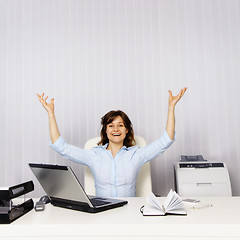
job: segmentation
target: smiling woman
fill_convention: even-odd
[[[114,158],[117,153],[123,146],[130,147],[134,145],[135,145],[134,134],[131,121],[128,117],[123,111],[119,110],[117,111],[111,111],[104,115],[101,120],[102,127],[101,134],[101,139],[98,145],[103,145],[108,143],[108,145],[107,149],[111,151]]]
[[[117,130],[119,130],[119,135],[123,130],[127,131],[122,133],[126,135],[123,139],[123,145],[127,146],[128,147],[135,145],[134,134],[132,126],[132,124],[129,118],[123,111],[119,110],[116,111],[112,110],[103,116],[101,120],[102,127],[101,132],[101,141],[97,144],[99,145],[109,143],[110,139],[109,140],[110,135],[107,134],[111,131],[117,135]]]
[[[116,111],[111,111],[104,115],[101,120],[102,125],[101,136],[101,140],[98,145],[90,150],[86,150],[69,144],[65,142],[58,129],[54,111],[54,99],[51,99],[51,103],[47,103],[47,96],[44,100],[44,94],[38,96],[39,100],[48,113],[50,134],[51,140],[50,147],[65,158],[87,166],[89,167],[94,177],[96,189],[96,195],[102,197],[132,197],[136,195],[136,182],[138,173],[141,167],[147,162],[157,157],[169,147],[174,142],[175,130],[175,106],[184,94],[187,88],[183,88],[177,96],[173,96],[171,91],[169,91],[168,117],[167,122],[166,129],[160,138],[148,145],[141,148],[135,145],[134,134],[131,121],[125,113],[120,110]]]

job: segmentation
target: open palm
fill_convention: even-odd
[[[174,108],[177,103],[181,98],[184,94],[187,89],[186,87],[182,89],[181,89],[178,95],[174,96],[173,96],[171,91],[169,90],[168,89],[169,95],[169,106]]]
[[[51,103],[47,103],[48,95],[44,100],[44,93],[40,96],[38,93],[37,96],[39,100],[42,104],[44,108],[45,108],[47,112],[54,112],[54,99],[52,98],[50,102]]]

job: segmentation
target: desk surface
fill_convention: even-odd
[[[240,239],[240,197],[203,197],[199,198],[202,202],[212,204],[213,206],[200,209],[187,209],[189,215],[185,216],[166,215],[168,216],[150,216],[144,217],[140,212],[140,207],[146,203],[146,198],[126,198],[129,203],[122,207],[95,214],[91,214],[52,206],[50,203],[46,205],[45,211],[41,212],[36,212],[33,210],[11,224],[7,225],[0,225],[0,237],[12,237],[21,236],[25,238],[37,236],[42,238],[47,237],[67,237],[89,237],[103,239],[118,237],[117,239],[125,237],[139,239],[163,238],[174,239],[184,239],[187,237],[198,237],[198,239],[206,239],[205,237],[217,239]]]

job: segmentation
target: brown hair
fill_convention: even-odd
[[[107,125],[111,123],[115,118],[119,116],[122,117],[124,124],[124,125],[128,131],[125,138],[123,143],[126,147],[130,147],[135,145],[134,132],[132,126],[132,124],[129,118],[123,111],[119,110],[115,111],[116,110],[112,110],[104,115],[101,119],[102,128],[100,133],[101,137],[101,139],[98,144],[99,145],[104,145],[107,143],[109,143],[109,140],[106,133]]]

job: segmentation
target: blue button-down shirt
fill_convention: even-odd
[[[129,147],[123,146],[113,159],[111,151],[107,150],[107,145],[94,147],[90,150],[85,150],[69,144],[65,142],[61,135],[53,145],[50,141],[50,147],[63,156],[63,157],[78,163],[88,166],[92,173],[95,181],[96,195],[102,197],[132,197],[136,195],[136,182],[138,173],[143,164],[155,158],[167,149],[173,142],[169,137],[165,129],[163,134],[159,139],[144,147],[135,146]]]

